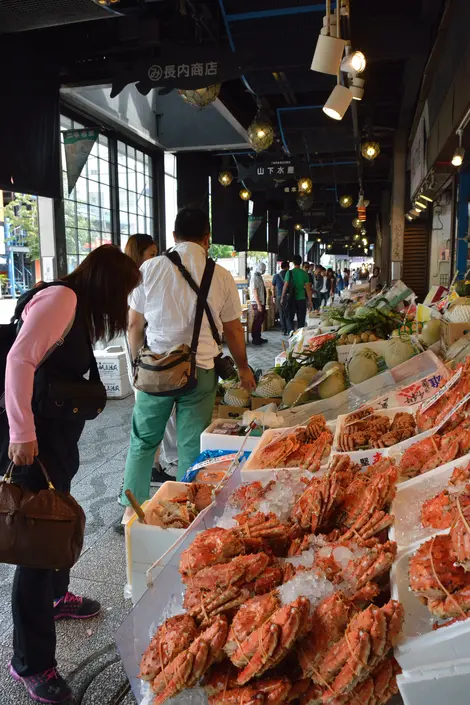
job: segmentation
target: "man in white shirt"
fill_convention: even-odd
[[[204,313],[196,356],[198,387],[186,395],[157,397],[138,391],[132,421],[130,446],[126,463],[122,503],[130,507],[124,492],[130,488],[140,504],[148,498],[153,456],[163,437],[166,425],[175,403],[177,423],[178,470],[177,479],[180,480],[199,453],[201,433],[210,423],[214,406],[217,382],[213,361],[220,352],[211,331],[207,317]],[[162,353],[182,343],[190,344],[193,331],[196,306],[196,296],[175,265],[165,256],[159,256],[144,263],[141,268],[142,282],[131,295],[129,318],[129,339],[133,360],[147,337],[147,344],[154,353]],[[232,274],[216,264],[207,300],[217,328],[224,337],[237,366],[241,384],[248,390],[255,389],[255,381],[247,361],[243,327],[240,322],[241,308],[237,289]],[[207,216],[200,208],[184,208],[177,214],[174,236],[178,253],[184,266],[198,285],[201,281],[210,243],[210,228]]]

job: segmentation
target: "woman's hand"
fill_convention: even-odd
[[[30,441],[32,442],[20,443],[10,443],[9,447],[8,456],[15,466],[32,465],[36,456],[38,455],[38,446],[37,441]]]

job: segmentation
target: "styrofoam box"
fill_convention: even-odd
[[[121,399],[125,398],[133,393],[133,389],[130,383],[127,371],[123,376],[112,379],[103,379],[102,382],[105,387],[108,399]]]
[[[161,570],[173,554],[170,550],[177,540],[185,533],[185,529],[177,529],[173,528],[165,529],[155,526],[140,523],[135,514],[126,526],[125,534],[126,538],[126,553],[127,581],[131,588],[132,600],[135,605],[146,590],[146,574],[149,568],[164,555],[166,560],[161,563]],[[146,515],[161,499],[171,499],[187,491],[186,483],[167,481],[159,489],[153,497],[141,506]]]
[[[467,705],[470,698],[470,659],[461,659],[455,661],[439,664],[439,667],[424,668],[402,673],[397,676],[397,683],[405,705],[442,705],[446,702],[450,705]]]
[[[94,352],[100,375],[103,382],[110,380],[114,380],[128,374],[126,354],[121,348],[108,348],[104,350],[98,350]]]
[[[293,428],[279,428],[277,429],[269,429],[264,432],[257,447],[251,454],[245,463],[242,468],[242,475],[243,481],[251,481],[261,479],[268,476],[272,472],[273,468],[259,468],[259,456],[263,448],[283,434],[287,435],[293,432]],[[334,434],[335,422],[327,422],[327,426]],[[322,465],[326,468],[327,464],[327,458]],[[284,468],[275,468],[279,470]],[[258,474],[254,476],[255,471]]]
[[[335,434],[332,447],[334,452],[340,455],[348,455],[353,462],[368,465],[372,462],[375,456],[378,460],[378,454],[382,457],[387,457],[396,453],[404,450],[411,445],[418,442],[423,439],[432,434],[433,430],[429,430],[416,435],[411,438],[393,445],[387,448],[375,448],[368,450],[366,449],[346,452],[338,450],[339,436],[344,427],[345,421],[348,414],[338,416]],[[413,406],[376,411],[373,413],[392,419],[399,412],[414,413],[418,407],[418,404]]]
[[[433,625],[437,620],[428,609],[411,590],[409,584],[409,560],[423,542],[413,544],[407,549],[399,553],[391,571],[391,594],[392,598],[401,602],[404,608],[404,622],[402,632],[395,650],[395,656],[404,672],[428,666],[438,667],[444,662],[453,662],[461,658],[470,659],[470,620],[456,622],[437,630],[433,630]]]
[[[213,433],[214,429],[221,425],[228,422],[226,419],[217,419],[201,434],[200,441],[200,448],[201,452],[205,450],[221,450],[238,451],[241,447],[245,440],[245,436],[238,436],[217,434]],[[260,436],[250,437],[246,439],[244,450],[249,451],[253,451],[258,445],[261,439]]]
[[[446,487],[454,469],[458,467],[465,467],[470,461],[470,453],[446,464],[399,484],[397,488],[396,496],[391,508],[391,513],[395,519],[394,524],[389,531],[389,538],[397,543],[399,551],[407,548],[411,545],[425,540],[438,533],[446,533],[447,529],[442,532],[429,528],[422,527],[420,519],[421,511],[424,502],[435,496]]]

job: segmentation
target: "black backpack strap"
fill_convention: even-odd
[[[215,267],[214,261],[208,259],[206,265],[199,290],[197,301],[194,327],[192,340],[191,343],[191,349],[194,354],[197,352],[198,343],[200,334],[204,310],[207,303],[207,299]]]
[[[204,298],[204,305],[203,310],[205,310],[214,340],[219,347],[222,345],[220,336],[207,300],[208,293],[215,268],[215,262],[210,258],[208,257],[204,274],[206,274],[207,268],[210,265],[211,270],[209,286]],[[164,254],[178,269],[189,285],[199,298],[202,287],[203,279],[201,282],[201,288],[196,284],[188,271],[184,266],[179,255],[176,251],[166,251]],[[202,315],[201,317],[201,326],[202,324]]]

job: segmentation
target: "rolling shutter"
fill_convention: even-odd
[[[403,280],[405,284],[413,290],[418,297],[418,301],[422,302],[428,292],[429,266],[429,232],[426,224],[411,223],[405,227],[404,238]]]

